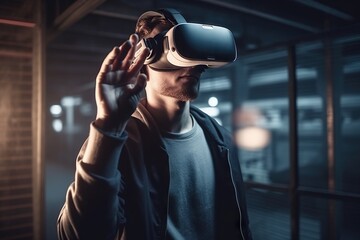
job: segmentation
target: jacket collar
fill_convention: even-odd
[[[206,133],[210,134],[219,146],[220,145],[225,145],[225,138],[224,134],[223,129],[216,120],[211,117],[202,111],[198,108],[192,105],[190,109],[191,114],[192,114],[204,131]]]
[[[190,111],[195,119],[205,132],[206,134],[211,136],[219,145],[224,145],[224,134],[216,121],[198,108],[192,105],[191,104]],[[160,131],[154,119],[150,113],[146,108],[146,98],[141,99],[133,115],[131,116],[139,120],[146,125],[150,132],[153,134],[160,136]]]

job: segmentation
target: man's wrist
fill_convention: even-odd
[[[126,132],[122,132],[121,135],[115,135],[112,133],[99,129],[95,126],[93,122],[90,126],[90,130],[89,135],[85,149],[82,157],[81,162],[88,166],[87,169],[94,173],[98,174],[102,176],[106,176],[110,177],[114,175],[116,171],[117,167],[117,163],[119,160],[121,150],[126,140],[127,136]]]
[[[99,118],[97,118],[93,123],[96,128],[105,132],[116,135],[121,135],[124,130],[126,126],[127,122],[123,122],[110,120]]]

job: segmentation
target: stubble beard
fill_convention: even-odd
[[[177,99],[181,101],[189,101],[193,100],[197,98],[199,93],[199,84],[195,84],[197,85],[185,86],[181,88],[177,87],[176,88],[167,86],[163,86],[162,90],[162,94],[166,96],[171,97]]]

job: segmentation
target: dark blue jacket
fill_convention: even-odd
[[[133,240],[152,239],[166,239],[166,231],[169,185],[169,166],[167,152],[152,118],[143,105],[141,103],[127,124],[126,131],[120,137],[102,133],[91,125],[89,138],[84,144],[78,156],[77,161],[75,180],[69,188],[64,206],[59,216],[58,223],[58,233],[59,239],[126,239]],[[236,149],[233,144],[231,134],[214,120],[195,107],[191,107],[191,113],[202,128],[209,144],[214,161],[216,185],[216,196],[215,201],[216,211],[215,216],[223,220],[216,227],[217,239],[251,239],[245,196],[241,171]],[[86,164],[81,161],[85,158],[93,159],[94,164]],[[234,227],[239,229],[237,236],[230,236],[228,232],[233,232]],[[235,223],[231,220],[234,216],[239,220]]]

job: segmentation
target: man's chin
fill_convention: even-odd
[[[178,100],[186,102],[186,101],[190,101],[195,100],[198,96],[198,92],[185,92],[183,93],[173,94],[169,96],[175,98]]]

